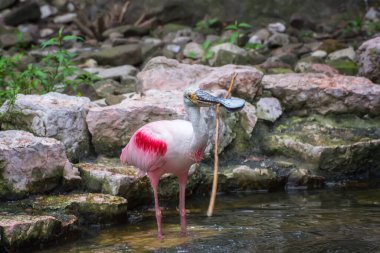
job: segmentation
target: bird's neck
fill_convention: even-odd
[[[193,129],[194,134],[192,138],[191,145],[193,148],[197,149],[202,146],[204,146],[207,144],[208,136],[208,128],[206,123],[204,119],[201,115],[199,107],[187,106],[185,104],[185,109],[189,117],[190,122],[192,123]]]

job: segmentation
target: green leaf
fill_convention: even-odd
[[[238,26],[240,28],[245,28],[248,29],[253,27],[249,24],[247,23],[246,23],[239,23]]]
[[[227,30],[237,30],[238,28],[239,27],[235,24],[231,24],[227,26],[224,28]]]
[[[230,37],[230,43],[235,44],[237,41],[239,35],[240,34],[236,31],[232,33]]]
[[[218,18],[211,18],[213,19],[209,19],[208,22],[210,26],[211,26],[217,23],[219,20]]]
[[[67,35],[63,37],[63,41],[68,41],[75,40],[73,41],[79,40],[83,41],[83,38],[78,36],[72,35]]]
[[[41,43],[41,48],[45,48],[49,46],[54,46],[52,45],[56,46],[59,45],[57,38],[52,38],[48,40]]]

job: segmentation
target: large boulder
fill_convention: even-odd
[[[341,179],[348,176],[380,176],[380,156],[378,155],[380,151],[380,119],[362,119],[356,116],[348,115],[331,115],[327,116],[315,115],[303,118],[294,116],[289,118],[285,118],[275,123],[274,128],[267,132],[257,132],[257,137],[264,136],[261,140],[260,146],[266,154],[271,155],[275,158],[280,156],[292,159],[303,167],[309,168],[314,173],[332,179]]]
[[[369,80],[365,78],[359,77],[336,75],[329,76],[324,74],[293,74],[265,75],[262,81],[263,89],[270,92],[273,96],[279,99],[287,111],[297,111],[307,113],[314,111],[321,114],[334,113],[351,113],[376,115],[380,115],[380,86],[374,84]]]
[[[380,37],[376,37],[363,43],[359,48],[358,50],[359,70],[359,75],[364,76],[372,80],[373,82],[380,83]]]
[[[160,120],[187,119],[187,115],[184,109],[183,102],[183,93],[178,91],[165,91],[151,90],[145,92],[145,96],[135,95],[134,97],[126,99],[119,104],[105,107],[92,108],[87,116],[87,123],[92,136],[92,142],[97,153],[101,154],[119,156],[122,149],[127,143],[137,129],[150,122]],[[236,113],[228,113],[223,111],[221,115],[220,130],[220,149],[221,151],[232,142],[235,137],[236,133],[240,128],[234,129],[241,117],[244,122],[243,130],[251,132],[256,122],[249,117],[252,112],[251,107],[247,107],[247,111]],[[201,112],[208,125],[210,133],[210,140],[214,140],[215,130],[215,113],[214,108],[203,108]],[[213,146],[211,142],[206,149],[206,154],[210,152]]]
[[[66,149],[67,155],[70,160],[76,161],[90,154],[90,135],[87,129],[86,115],[90,107],[97,106],[89,101],[89,99],[84,97],[76,97],[52,92],[41,96],[39,95],[26,95],[18,94],[14,105],[10,106],[6,102],[0,109],[0,113],[5,113],[9,114],[8,121],[2,123],[2,128],[7,130],[12,129],[17,129],[29,131],[38,136],[55,138],[63,143]]]
[[[24,197],[31,193],[36,193],[45,192],[53,189],[61,183],[64,169],[67,162],[67,158],[65,153],[65,149],[61,142],[51,138],[34,137],[33,134],[23,131],[10,130],[0,132],[0,198],[6,198],[10,199]]]
[[[176,90],[180,90],[182,91],[190,85],[194,85],[198,86],[202,89],[228,89],[232,77],[234,73],[237,73],[235,84],[233,88],[233,93],[251,100],[255,97],[260,87],[260,82],[263,76],[263,74],[255,68],[250,66],[227,65],[220,67],[212,67],[195,64],[182,64],[175,60],[164,58],[166,57],[157,57],[152,59],[146,64],[144,68],[137,76],[141,83],[143,90],[153,89],[157,89],[165,91]]]
[[[40,7],[39,4],[33,1],[29,1],[15,8],[4,16],[4,22],[6,25],[13,26],[17,26],[24,23],[32,21],[36,21],[40,19],[41,15]]]

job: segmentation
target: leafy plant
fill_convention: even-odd
[[[216,25],[219,21],[219,19],[217,18],[212,18],[210,19],[206,19],[198,21],[196,24],[195,30],[200,31],[198,32],[208,33],[212,31],[212,27]]]
[[[64,42],[81,39],[79,37],[70,35],[63,35],[63,28],[61,28],[56,36],[40,44],[43,49],[50,47],[54,47],[56,49],[51,51],[45,56],[44,56],[39,64],[28,64],[25,69],[19,69],[19,66],[22,65],[23,59],[23,55],[19,54],[9,57],[0,57],[0,105],[6,100],[9,100],[8,105],[13,105],[16,99],[16,95],[20,93],[25,94],[37,93],[38,94],[46,93],[55,90],[58,84],[62,84],[65,86],[71,86],[75,88],[82,79],[80,78],[73,78],[78,69],[72,61],[74,54],[63,48]]]
[[[229,39],[229,42],[233,44],[237,44],[237,42],[241,32],[248,29],[252,28],[252,26],[250,24],[246,23],[238,23],[236,20],[234,23],[229,25],[224,28],[227,30],[231,30],[233,31]]]
[[[205,41],[202,45],[202,49],[204,50],[204,54],[202,60],[204,62],[206,62],[214,56],[214,52],[210,50],[211,44],[213,44],[209,41]]]
[[[250,50],[255,50],[253,51],[259,50],[265,47],[264,46],[264,45],[260,43],[247,43],[244,47],[245,49]]]

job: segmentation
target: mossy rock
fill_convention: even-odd
[[[76,215],[79,219],[79,223],[84,224],[100,224],[118,222],[127,222],[127,200],[122,197],[107,194],[93,193],[84,193],[82,194],[54,195],[48,196],[42,196],[35,199],[32,207],[38,210],[62,212]]]
[[[301,164],[312,170],[312,174],[323,176],[330,178],[338,178],[348,176],[358,176],[366,171],[376,175],[380,170],[380,158],[377,154],[380,152],[380,119],[362,119],[352,115],[327,116],[313,115],[305,118],[295,117],[285,118],[276,123],[273,127],[260,141],[260,146],[265,153],[274,157],[279,156],[284,156],[291,159],[297,164]]]
[[[348,59],[338,59],[336,60],[328,61],[328,65],[333,68],[337,70],[341,74],[356,76],[358,72],[358,67],[356,63]]]

